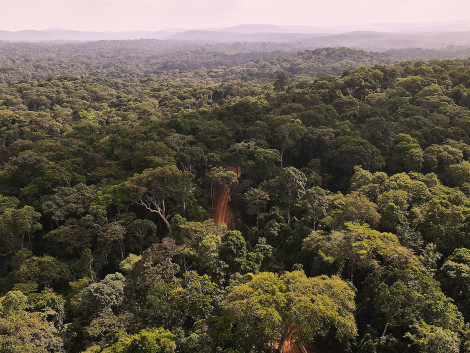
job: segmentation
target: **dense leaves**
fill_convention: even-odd
[[[149,58],[153,49],[117,63],[112,57],[104,59],[102,70],[83,66],[98,44],[83,44],[84,56],[76,58],[76,72],[64,61],[58,66],[70,76],[45,76],[46,68],[36,67],[35,78],[25,76],[26,58],[14,70],[4,69],[0,75],[8,84],[0,85],[0,350],[7,352],[274,352],[296,346],[318,352],[460,352],[470,347],[470,237],[470,60],[424,62],[342,69],[377,62],[375,54],[342,49],[322,49],[225,68],[214,62],[201,65],[201,57],[211,56],[216,46],[170,61],[189,44],[175,43],[159,49],[158,66],[151,73],[152,60],[140,62],[138,56]],[[222,206],[226,223],[214,224],[211,215]],[[104,53],[130,43],[105,43]],[[18,50],[31,54],[36,45],[18,45]],[[181,69],[207,67],[198,71],[170,71],[165,66]],[[256,54],[226,60],[238,64]],[[71,44],[63,55],[68,57],[78,49]],[[41,63],[50,55],[41,51],[36,59]],[[51,54],[62,44],[50,45]],[[123,71],[123,62],[134,63]],[[316,77],[321,73],[343,75]],[[15,45],[3,45],[9,53]],[[133,43],[139,51],[143,43]]]

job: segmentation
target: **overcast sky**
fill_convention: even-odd
[[[251,23],[318,26],[379,23],[440,22],[470,20],[470,0],[464,0],[248,0],[0,0],[0,29],[11,30],[60,28],[82,30],[154,30],[166,28],[206,28]]]

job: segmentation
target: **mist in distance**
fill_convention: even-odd
[[[298,26],[285,28],[285,32],[341,32],[359,30],[390,31],[417,30],[431,30],[447,31],[470,30],[470,2],[463,0],[335,0],[328,1],[310,0],[203,0],[196,1],[186,0],[41,0],[0,0],[0,29],[9,31],[62,29],[84,31],[157,31],[169,29],[173,32],[191,29],[218,29],[243,24],[269,24],[287,26]]]

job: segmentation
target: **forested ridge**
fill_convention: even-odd
[[[282,70],[296,76],[302,76],[311,78],[326,75],[341,75],[343,70],[361,66],[396,63],[401,55],[393,57],[389,55],[345,48],[324,48],[309,50],[301,50],[303,47],[295,43],[271,43],[267,42],[241,43],[219,43],[149,40],[137,40],[135,41],[103,41],[79,43],[18,43],[0,42],[0,83],[11,83],[63,75],[92,76],[125,79],[144,79],[150,77],[166,77],[171,80],[177,80],[182,76],[196,80],[201,84],[212,84],[236,80],[265,82],[267,80],[273,80],[277,72]]]
[[[40,76],[0,85],[0,352],[85,352],[89,353],[172,352],[272,352],[303,347],[310,352],[430,352],[470,352],[470,60],[435,60],[371,66],[374,55],[347,49],[324,49],[247,64],[252,73],[244,80],[237,73],[240,66],[220,68],[220,80],[210,79],[208,69],[145,77],[82,73]],[[217,193],[222,188],[230,195],[231,224],[213,224]],[[353,57],[370,61],[355,69],[341,68]],[[314,64],[319,55],[325,64]]]

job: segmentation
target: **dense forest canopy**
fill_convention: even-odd
[[[54,75],[48,52],[23,44],[9,48],[27,56],[2,55],[0,97],[0,340],[2,352],[201,352],[273,352],[301,347],[314,352],[433,352],[470,352],[470,60],[436,60],[398,63],[386,56],[347,49],[321,49],[244,64],[234,57],[232,67],[217,68],[218,63],[201,64],[211,50],[194,53],[196,59],[169,60],[182,70],[160,75],[148,71],[152,63],[137,58],[127,72],[120,69],[125,62],[105,57],[55,61],[61,69]],[[227,194],[230,222],[215,224],[212,217],[223,192]],[[74,55],[73,46],[59,55]]]
[[[344,48],[324,48],[305,51],[305,47],[296,43],[273,43],[265,42],[243,43],[218,43],[152,40],[138,40],[134,41],[105,41],[78,43],[18,43],[0,42],[0,83],[10,83],[60,75],[94,76],[127,79],[137,79],[167,76],[172,80],[188,75],[204,84],[226,81],[241,80],[245,81],[273,79],[278,71],[287,71],[293,75],[303,75],[309,77],[317,77],[330,74],[341,75],[343,70],[361,66],[396,63],[397,59],[388,55]]]
[[[142,79],[150,77],[167,77],[174,80],[189,76],[203,85],[225,82],[242,81],[272,82],[279,71],[286,71],[291,79],[312,78],[328,75],[340,76],[344,70],[364,66],[395,64],[405,59],[414,60],[437,58],[446,59],[470,57],[470,47],[465,46],[436,49],[404,48],[389,50],[381,53],[340,47],[310,49],[309,45],[297,42],[278,43],[274,42],[222,42],[163,40],[113,40],[115,41],[18,43],[0,41],[0,83],[12,83],[62,75],[91,76],[127,79]]]

